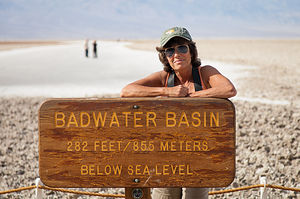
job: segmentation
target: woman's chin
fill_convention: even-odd
[[[172,67],[175,71],[187,69],[187,68],[191,66],[187,65],[183,64],[185,63],[177,63],[179,64],[174,64]]]

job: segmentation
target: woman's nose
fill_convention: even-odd
[[[179,55],[181,54],[176,50],[175,49],[174,56],[175,57]]]

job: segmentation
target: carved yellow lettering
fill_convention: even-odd
[[[109,151],[116,151],[115,146],[115,141],[110,141],[109,144]]]
[[[191,141],[186,141],[185,146],[186,144],[186,151],[192,151],[191,146]]]
[[[183,112],[180,117],[180,120],[178,126],[179,127],[182,125],[180,124],[184,124],[188,127],[189,127],[189,123],[185,112]]]
[[[163,173],[158,172],[158,166],[156,164],[155,169],[156,173],[155,171],[156,175],[161,175]]]
[[[169,165],[163,165],[163,175],[169,175],[170,174],[169,171]]]
[[[178,167],[179,166],[175,165],[173,166],[172,164],[171,167],[172,174],[176,174],[176,171]]]
[[[95,165],[89,165],[89,175],[96,175],[95,170]]]
[[[133,173],[133,167],[134,166],[130,165],[128,167],[128,173],[129,175],[133,175],[134,171]]]
[[[171,146],[170,147],[171,151],[176,151],[176,141],[171,141]]]
[[[97,171],[97,175],[103,175],[103,174],[100,168],[100,165],[97,165],[97,169],[96,169]]]
[[[203,151],[207,151],[208,149],[208,143],[205,139],[202,143],[202,149]]]
[[[65,114],[62,112],[55,112],[55,127],[58,128],[64,127],[65,123]],[[57,124],[60,123],[62,124]],[[58,122],[59,121],[61,122]]]
[[[210,127],[214,126],[213,125],[213,121],[214,119],[215,126],[219,127],[219,112],[216,113],[216,117],[213,112],[210,112]]]
[[[68,122],[67,127],[70,127],[70,125],[76,125],[74,126],[78,127],[78,122],[77,124],[76,118],[73,112],[71,112],[70,117]]]
[[[113,166],[114,174],[115,175],[121,175],[122,168],[122,164],[121,166],[117,165],[115,166]]]
[[[174,112],[167,112],[166,115],[166,127],[175,127],[176,125],[176,118],[175,120],[176,116],[176,113]],[[170,124],[170,121],[172,121],[174,122]]]
[[[184,170],[185,165],[179,165],[179,175],[185,175]]]
[[[81,165],[81,175],[88,175],[89,171],[88,170],[88,166],[86,165]]]
[[[168,151],[168,141],[165,142],[165,144],[162,140],[160,143],[160,150],[163,151]]]
[[[107,142],[109,141],[102,141],[102,145],[101,150],[104,151],[108,151]]]
[[[112,125],[116,124],[118,128],[120,126],[119,123],[116,112],[113,112],[110,124],[110,127],[112,127]]]
[[[120,177],[122,170],[122,165],[106,165],[102,167],[100,166],[102,165],[96,165],[92,164],[90,165],[81,165],[81,175],[115,175],[119,175]]]
[[[100,141],[95,141],[94,144],[94,151],[97,151],[97,149],[100,145]]]
[[[121,151],[121,141],[117,141],[118,145],[118,151]]]
[[[110,165],[106,165],[104,170],[106,175],[110,175],[111,173],[111,166]]]
[[[150,173],[149,169],[147,165],[146,164],[143,172],[143,175],[150,175]]]
[[[192,125],[195,127],[199,127],[201,125],[200,114],[199,112],[193,112],[192,115],[192,119],[196,120],[197,121],[196,124],[193,120],[192,122]]]
[[[184,141],[179,141],[180,145],[180,151],[184,150],[183,149],[183,145]]]
[[[140,169],[141,165],[136,165],[135,174],[137,175],[141,175],[142,174]]]
[[[203,126],[206,127],[206,112],[204,112],[203,115]]]
[[[194,141],[193,150],[194,151],[201,151],[200,144],[200,142],[198,141]]]
[[[97,118],[95,112],[93,112],[93,116],[95,127],[99,127],[99,121],[100,119],[101,127],[104,127],[106,119],[107,112],[104,112],[104,114],[103,118],[101,112],[98,112]]]
[[[86,112],[81,112],[80,115],[80,127],[88,127],[90,124],[90,115]],[[86,124],[84,124],[84,116],[86,116],[86,120],[87,120]]]
[[[132,113],[130,112],[123,112],[121,113],[125,115],[125,127],[128,127],[128,115]]]
[[[156,122],[155,121],[156,117],[156,113],[154,112],[147,112],[146,117],[146,126],[149,127],[150,125],[150,121],[152,121],[152,122],[156,128]],[[152,117],[149,116],[153,115],[152,116]]]
[[[134,112],[134,125],[135,129],[137,127],[143,127],[143,125],[139,124],[137,124],[137,121],[140,121],[142,119],[137,116],[144,113],[142,112]]]

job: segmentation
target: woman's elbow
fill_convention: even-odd
[[[228,98],[233,97],[237,95],[237,92],[234,86],[230,86],[232,87],[229,87],[227,92],[228,94]]]
[[[125,93],[122,91],[121,90],[120,95],[121,99],[122,97],[126,97]]]
[[[125,87],[121,90],[120,95],[120,97],[130,97],[130,95],[127,88]]]

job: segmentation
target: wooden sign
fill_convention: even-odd
[[[171,98],[115,98],[113,99],[55,99],[47,101],[42,105],[39,111],[39,166],[40,176],[44,184],[53,187],[218,187],[227,186],[233,181],[235,174],[235,110],[233,104],[227,99]]]

